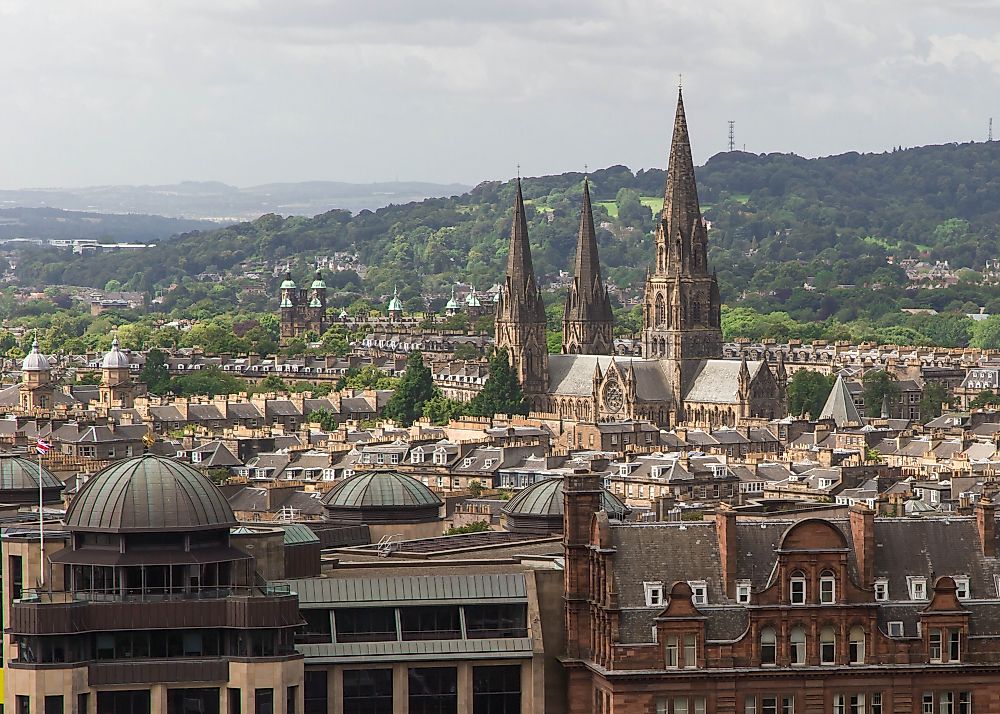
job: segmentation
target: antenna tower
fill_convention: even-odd
[[[735,120],[728,120],[728,150],[732,153],[735,149],[734,132]]]
[[[993,141],[993,134],[992,130],[993,124],[993,118],[990,116],[988,124],[988,141],[991,142]]]

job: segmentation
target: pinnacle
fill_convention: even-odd
[[[668,164],[662,218],[672,223],[680,222],[682,230],[689,231],[696,218],[700,218],[700,212],[692,154],[682,93],[679,89],[672,139]]]

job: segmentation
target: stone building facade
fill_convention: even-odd
[[[308,331],[321,336],[330,324],[326,314],[327,304],[327,287],[320,271],[317,269],[313,281],[308,289],[298,287],[288,272],[280,287],[280,338],[283,343],[291,339],[303,337]]]
[[[652,713],[661,714],[967,714],[998,711],[1000,688],[996,674],[1000,664],[1000,573],[994,505],[985,499],[972,517],[945,520],[878,518],[864,506],[851,507],[848,518],[743,521],[724,507],[707,522],[625,524],[597,512],[601,484],[594,474],[567,476],[564,533],[568,692],[567,710],[582,714]]]

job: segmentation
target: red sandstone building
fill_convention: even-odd
[[[565,486],[565,569],[568,694],[567,710],[577,714],[981,714],[1000,712],[1000,575],[994,505],[984,498],[973,517],[941,519],[876,518],[866,507],[852,507],[848,518],[789,521],[742,521],[723,507],[712,521],[638,524],[610,520],[599,508],[600,481],[594,474],[568,476]]]

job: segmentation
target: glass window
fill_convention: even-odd
[[[684,668],[692,668],[697,667],[697,639],[695,634],[684,634]]]
[[[344,670],[342,691],[343,701],[343,714],[392,714],[393,708],[393,673],[391,669],[366,669],[364,670]]]
[[[756,709],[756,698],[753,696],[746,696],[744,702],[744,714],[757,714]]]
[[[761,664],[767,665],[776,663],[776,634],[773,628],[768,627],[761,630],[760,641],[760,654]]]
[[[286,686],[286,714],[296,714],[297,710],[298,692],[298,686]]]
[[[952,692],[941,692],[939,695],[939,714],[954,714],[954,696]]]
[[[44,714],[63,714],[63,695],[49,695],[44,697]]]
[[[959,599],[967,599],[970,597],[969,578],[968,576],[955,576],[954,578],[957,588],[956,594]]]
[[[689,581],[689,584],[692,590],[692,603],[697,606],[705,605],[708,603],[707,590],[707,586],[705,581]]]
[[[193,688],[189,689],[168,689],[167,696],[167,714],[219,714],[219,690],[215,688]]]
[[[242,709],[241,694],[241,690],[238,688],[228,688],[227,692],[228,708],[228,714],[241,714]]]
[[[410,714],[457,714],[457,669],[453,667],[434,667],[432,668],[410,668],[408,674],[409,690],[408,701]]]
[[[89,710],[89,693],[81,693],[77,695],[77,714],[88,714]]]
[[[877,579],[874,584],[874,595],[876,601],[884,601],[888,600],[888,580],[883,578],[881,579]]]
[[[505,666],[473,666],[473,714],[521,714],[521,665],[507,665]]]
[[[698,697],[693,699],[693,714],[706,714],[707,709],[706,706],[706,699],[702,697]]]
[[[150,690],[101,691],[97,693],[97,714],[150,714]]]
[[[830,627],[826,627],[821,630],[820,637],[820,660],[821,664],[834,664],[836,660],[836,638],[834,629]]]
[[[846,702],[844,694],[835,694],[833,698],[833,714],[846,714]]]
[[[782,709],[781,714],[794,714],[794,697],[793,696],[789,697],[782,697]]]
[[[488,638],[502,638],[527,637],[526,616],[526,606],[522,604],[492,604],[490,605],[468,605],[464,607],[467,638],[471,639]]]
[[[272,688],[259,688],[255,690],[255,714],[274,714],[274,693]]]
[[[326,670],[308,670],[304,671],[304,714],[327,714],[328,708],[328,678]]]
[[[867,714],[865,705],[866,701],[866,698],[864,694],[853,694],[849,700],[849,714]]]
[[[30,714],[30,697],[23,695],[16,695],[16,714]],[[18,556],[11,556],[12,559]]]
[[[420,607],[405,607],[399,609],[402,636],[402,640],[424,640],[461,639],[461,633],[459,608],[455,606],[424,606]]]
[[[924,693],[922,699],[922,714],[934,714],[934,698],[932,693]]]
[[[959,692],[958,714],[972,714],[972,699],[971,692],[967,691]]]
[[[789,597],[791,604],[805,604],[806,600],[806,581],[804,575],[799,571],[793,572],[789,582]]]
[[[763,697],[761,700],[761,714],[778,714],[778,697]]]
[[[948,629],[949,661],[958,662],[961,660],[961,631],[958,629]]]
[[[820,602],[823,604],[834,604],[836,597],[836,580],[832,571],[823,571],[820,578]]]
[[[337,642],[342,643],[381,641],[395,641],[397,637],[395,608],[339,608],[334,611],[336,626],[336,634]]]
[[[737,602],[741,604],[749,604],[751,597],[751,583],[748,581],[737,581]]]
[[[673,714],[688,714],[688,699],[685,697],[675,697],[673,700]]]
[[[929,633],[929,658],[931,662],[940,662],[942,659],[942,634],[940,629],[932,629]]]
[[[863,628],[857,626],[851,628],[849,632],[849,646],[850,664],[864,664],[866,655],[865,648],[865,633]]]
[[[790,652],[792,665],[806,665],[806,633],[804,628],[800,626],[792,627],[790,634]]]
[[[674,634],[666,637],[665,648],[665,666],[668,668],[675,668],[679,666],[679,654],[678,656],[679,647],[678,638]]]
[[[870,714],[883,714],[882,699],[882,694],[879,692],[871,694],[871,709]]]

